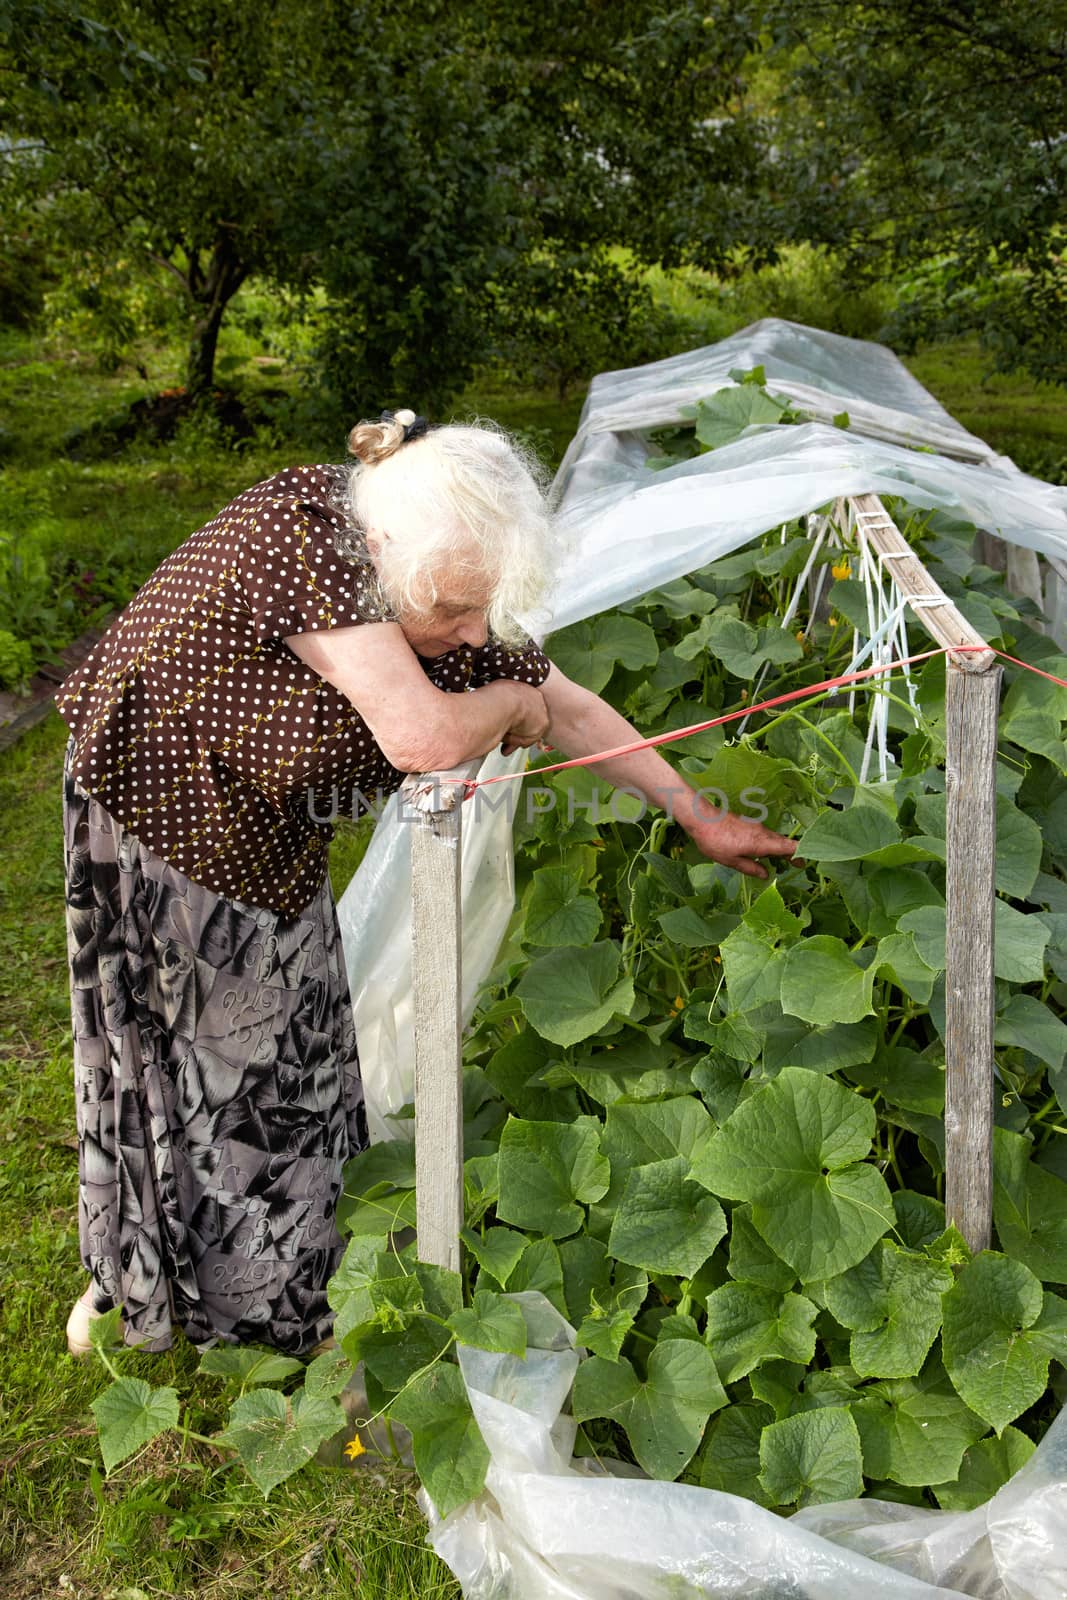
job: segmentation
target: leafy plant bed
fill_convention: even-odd
[[[236,1450],[265,1493],[341,1424],[335,1396],[352,1362],[364,1361],[369,1405],[412,1430],[415,1466],[442,1514],[478,1493],[488,1461],[453,1356],[457,1342],[522,1355],[530,1330],[513,1293],[536,1288],[573,1323],[587,1352],[571,1396],[580,1452],[630,1460],[653,1476],[730,1490],[780,1510],[862,1494],[951,1509],[979,1504],[1026,1459],[1059,1405],[1067,1354],[1067,1028],[1057,1015],[1067,993],[1067,691],[1011,668],[1000,720],[998,789],[996,1249],[974,1258],[944,1215],[944,660],[937,658],[917,678],[915,712],[897,680],[855,696],[802,701],[732,740],[717,728],[671,748],[687,780],[799,837],[800,860],[763,886],[704,861],[668,819],[641,820],[639,803],[579,771],[549,777],[518,829],[519,907],[465,1046],[466,1224],[461,1275],[421,1264],[403,1234],[414,1221],[414,1155],[406,1141],[375,1147],[349,1165],[341,1223],[352,1239],[330,1290],[341,1353],[269,1381],[232,1369],[242,1389],[218,1443]],[[801,526],[555,637],[550,653],[649,732],[673,729],[750,702],[757,672],[770,663],[761,696],[820,681],[846,664],[860,594],[838,551],[828,620],[785,632],[776,620],[811,547]],[[909,524],[929,568],[985,637],[1061,676],[1067,664],[969,553],[973,531],[937,514]],[[110,1461],[178,1420],[179,1397],[121,1390],[125,1434],[103,1431]],[[889,697],[891,762],[887,782],[858,783],[870,695]]]

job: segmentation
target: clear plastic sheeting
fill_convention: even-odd
[[[593,379],[577,432],[562,465],[558,482],[567,487],[574,462],[584,456],[591,435],[643,431],[682,422],[684,409],[731,383],[731,371],[763,367],[769,388],[794,400],[803,409],[827,423],[847,409],[853,426],[864,435],[926,447],[978,461],[996,458],[990,447],[959,425],[887,347],[768,317],[715,344],[631,369],[602,373]]]
[[[577,433],[556,479],[560,516],[569,551],[550,624],[553,629],[590,617],[732,552],[769,529],[847,495],[870,492],[901,496],[914,505],[950,511],[1014,543],[1067,561],[1067,491],[1028,477],[960,427],[890,351],[881,346],[767,318],[716,345],[631,370],[602,374],[593,380]],[[339,904],[373,1136],[395,1136],[403,1127],[383,1120],[413,1096],[410,976],[410,863],[406,834],[393,805],[377,827],[374,843]],[[787,393],[826,422],[751,428],[736,442],[661,472],[647,467],[650,431],[682,420],[682,408],[730,383],[729,371],[763,365],[771,392]],[[507,819],[468,807],[464,817],[464,1018],[491,963],[510,912],[513,889]],[[829,418],[848,411],[848,431],[829,425]]]
[[[397,794],[386,805],[363,861],[337,907],[349,976],[371,1142],[413,1134],[413,1123],[389,1120],[414,1098],[412,993],[410,812],[406,817]],[[500,785],[468,807],[464,817],[462,864],[463,921],[462,926],[463,1016],[470,1016],[481,979],[492,964],[510,918],[513,896],[512,811],[518,785]],[[481,778],[522,770],[526,752],[488,755],[478,771]]]
[[[812,511],[840,496],[870,493],[899,496],[914,506],[946,510],[1009,541],[1062,558],[1067,557],[1067,491],[1028,477],[1010,464],[979,466],[865,438],[852,431],[813,423],[754,427],[733,443],[658,472],[644,465],[652,447],[640,434],[591,434],[574,463],[559,512],[569,552],[551,625],[560,627],[610,608],[735,550],[772,527]]]
[[[526,1360],[460,1346],[460,1364],[474,1414],[491,1456],[485,1490],[477,1499],[440,1520],[423,1492],[420,1498],[431,1523],[429,1542],[459,1579],[466,1600],[942,1600],[963,1594],[978,1600],[1062,1600],[1067,1591],[1067,1423],[1062,1413],[1027,1465],[984,1506],[967,1513],[929,1511],[873,1500],[843,1502],[782,1517],[746,1499],[699,1487],[644,1479],[631,1467],[572,1459],[575,1426],[564,1409],[578,1363],[573,1330],[541,1295],[518,1294],[532,1334]]]

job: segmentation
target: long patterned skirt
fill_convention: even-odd
[[[290,917],[224,900],[153,854],[77,786],[69,773],[69,748],[64,780],[66,895],[79,1153],[79,1218],[82,1261],[91,1274],[95,1311],[122,1306],[128,1342],[154,1349],[168,1348],[175,1324],[194,1342],[262,1342],[292,1353],[304,1352],[328,1335],[332,1320],[324,1290],[343,1249],[334,1219],[343,1163],[367,1144],[362,1087],[339,927],[328,881],[300,916]]]

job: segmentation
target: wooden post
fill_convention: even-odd
[[[463,785],[477,769],[477,763],[459,772],[413,776],[403,784],[403,811],[412,828],[412,970],[414,1023],[415,1137],[417,1188],[416,1230],[419,1259],[458,1272],[463,1211],[462,1077],[460,1043],[461,946],[461,830]]]
[[[975,1252],[989,1247],[991,1239],[992,1193],[995,864],[996,836],[996,742],[1001,673],[999,666],[980,672],[962,670],[949,660],[946,676],[946,901],[946,1213]]]
[[[995,656],[929,574],[903,538],[876,494],[851,497],[852,512],[902,594],[913,599],[915,616],[938,643],[949,650],[946,666],[946,1109],[946,1213],[974,1251],[989,1247],[991,1237],[992,1187],[995,874],[996,826],[996,742],[1001,673]],[[952,646],[969,645],[967,652],[952,654]]]

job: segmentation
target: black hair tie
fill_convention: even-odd
[[[410,423],[401,424],[402,430],[402,444],[423,436],[429,432],[431,425],[425,417],[416,415]],[[380,415],[380,422],[396,422],[396,415],[393,411],[385,410]]]

